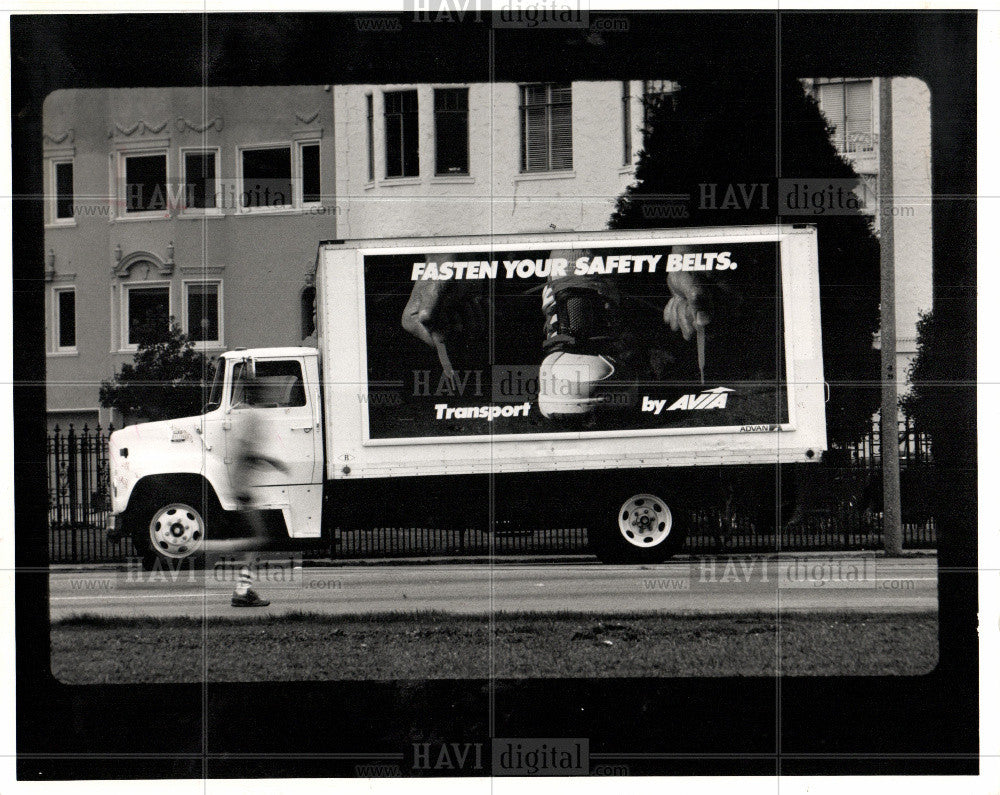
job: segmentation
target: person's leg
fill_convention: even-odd
[[[261,598],[253,588],[253,579],[250,565],[253,558],[253,552],[247,552],[244,556],[240,569],[235,589],[231,599],[232,607],[263,607],[269,605],[269,601]],[[242,512],[244,517],[251,528],[255,537],[260,538],[264,537],[263,518],[257,509],[248,508]]]

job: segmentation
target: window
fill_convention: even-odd
[[[214,369],[214,373],[205,412],[218,408],[221,404],[223,393],[225,377],[225,359],[220,357],[214,361],[213,365]]]
[[[73,167],[72,161],[54,162],[55,209],[54,216],[56,222],[63,221],[71,221],[74,217]]]
[[[128,347],[138,346],[144,340],[163,340],[168,336],[170,325],[170,312],[169,285],[129,286],[125,288],[124,316],[125,342]]]
[[[320,168],[320,148],[318,142],[299,143],[300,176],[301,182],[301,204],[317,204],[321,202]]]
[[[840,81],[818,85],[818,94],[821,108],[829,124],[834,127],[833,142],[839,152],[870,152],[874,150],[874,140],[871,81]]]
[[[291,207],[293,198],[292,183],[291,146],[245,149],[241,153],[242,180],[241,187],[241,207],[248,208]]]
[[[367,143],[367,177],[369,182],[373,182],[375,178],[374,151],[374,123],[373,96],[369,93],[366,97],[366,121]]]
[[[384,107],[386,150],[386,178],[419,176],[418,147],[418,107],[416,89],[407,91],[388,92],[384,93]]]
[[[185,282],[185,332],[192,341],[199,343],[221,343],[222,338],[221,327],[221,282]]]
[[[464,88],[434,89],[435,137],[435,174],[440,175],[468,175],[469,169],[468,89]]]
[[[184,195],[185,209],[214,209],[218,207],[217,197],[219,192],[218,187],[218,151],[189,151],[183,153],[184,183]]]
[[[242,361],[234,365],[232,403],[233,408],[255,407],[263,409],[297,407],[307,405],[300,361],[294,360],[263,361],[255,361],[256,381],[251,383],[248,373],[248,369]]]
[[[572,125],[571,86],[567,84],[535,84],[521,86],[521,171],[527,173],[572,169]]]
[[[648,141],[652,126],[652,121],[654,113],[658,108],[662,107],[672,111],[676,105],[676,92],[679,86],[675,82],[668,80],[645,80],[643,84],[643,128],[644,142]]]
[[[75,291],[74,287],[55,290],[55,330],[56,334],[55,347],[58,352],[69,351],[76,351],[76,312]]]
[[[623,143],[623,166],[630,166],[632,163],[631,106],[630,85],[630,81],[622,81],[622,121]]]
[[[316,332],[315,313],[316,288],[312,285],[305,286],[300,294],[300,311],[301,333],[303,339],[308,338]]]
[[[166,153],[147,154],[125,154],[124,159],[125,207],[126,214],[145,212],[165,213],[168,209],[167,176],[167,158]]]

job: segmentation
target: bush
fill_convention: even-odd
[[[123,364],[112,380],[102,382],[100,389],[100,402],[103,407],[116,409],[126,418],[141,418],[154,421],[198,414],[204,405],[208,364],[204,355],[194,349],[194,345],[171,318],[169,332],[165,334],[149,326],[140,333],[140,342],[132,363]]]

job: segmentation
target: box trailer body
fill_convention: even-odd
[[[251,372],[278,390],[252,408],[264,421],[267,455],[290,461],[287,474],[262,475],[256,491],[261,508],[272,511],[282,532],[292,539],[319,538],[325,529],[405,522],[495,526],[498,521],[540,526],[590,517],[611,529],[592,533],[596,551],[606,560],[656,560],[675,552],[683,541],[684,518],[722,468],[756,466],[773,473],[779,465],[818,462],[826,444],[816,229],[791,225],[323,242],[318,248],[315,279],[317,348],[254,349],[223,354],[210,405],[202,416],[124,429],[111,440],[114,510],[131,518],[132,534],[154,554],[183,558],[168,532],[170,515],[156,512],[175,481],[189,492],[197,482],[223,516],[236,509],[232,478],[234,423],[248,406],[238,394],[242,378]],[[192,520],[175,525],[187,554],[197,546],[209,508],[202,500]],[[148,485],[137,504],[130,497],[140,480]]]

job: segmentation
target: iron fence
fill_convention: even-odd
[[[875,549],[882,548],[880,471],[882,446],[877,422],[862,440],[828,456],[830,462],[809,469],[819,474],[825,502],[786,525],[784,516],[762,523],[719,506],[694,511],[686,549],[692,552]],[[71,424],[65,432],[57,426],[48,437],[48,536],[51,563],[123,562],[136,554],[129,539],[110,544],[105,531],[110,509],[107,439],[113,427],[76,430]],[[338,530],[332,535],[329,547],[318,554],[338,558],[357,558],[585,553],[588,549],[587,531],[584,527],[531,530],[499,526],[490,531],[479,529],[449,529],[413,527]],[[933,477],[930,440],[910,419],[900,420],[898,445],[902,471],[904,547],[925,548],[937,545],[936,527],[928,501]]]

